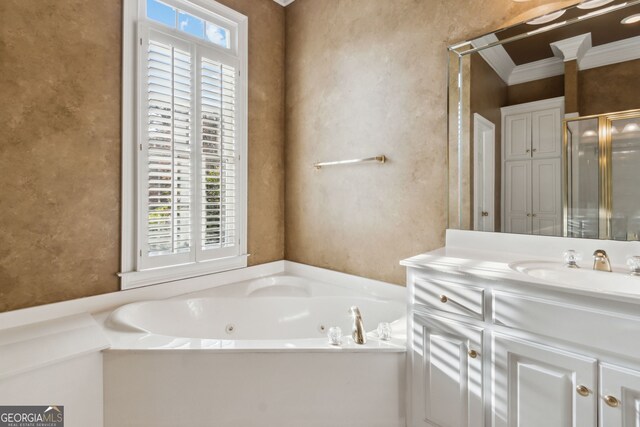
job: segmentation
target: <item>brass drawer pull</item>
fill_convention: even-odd
[[[469,357],[473,358],[473,359],[477,358],[478,354],[477,351],[473,350],[469,350],[468,353]]]
[[[580,385],[576,387],[576,390],[578,394],[584,397],[588,396],[590,394],[590,390],[585,386],[584,385]]]
[[[447,303],[448,301],[448,297],[445,295],[440,295],[440,301],[443,303]]]
[[[610,395],[606,395],[605,397],[604,395],[604,400],[607,405],[613,408],[619,407],[620,405],[620,401],[615,397]]]

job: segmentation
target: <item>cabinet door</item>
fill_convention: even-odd
[[[640,372],[628,369],[601,363],[600,370],[600,427],[635,427],[640,426]]]
[[[513,161],[505,162],[504,197],[504,231],[510,233],[531,234],[531,162],[529,159],[522,161]]]
[[[555,236],[561,236],[561,230],[562,209],[561,202],[561,162],[559,158],[554,159],[548,159],[532,160],[532,234],[538,235]]]
[[[505,133],[504,137],[505,160],[511,160],[526,159],[531,157],[531,113],[505,115]]]
[[[559,107],[546,110],[538,111],[531,113],[532,141],[532,157],[536,158],[543,157],[561,157],[561,138],[562,134],[561,129],[561,113]]]
[[[594,359],[557,349],[496,334],[493,341],[493,355],[494,371],[492,389],[493,412],[493,427],[595,427],[597,419],[596,412],[596,375],[597,363]]]
[[[484,427],[482,387],[482,329],[469,325],[434,316],[423,316],[414,314],[412,328],[409,396],[411,400],[410,426],[467,427]]]

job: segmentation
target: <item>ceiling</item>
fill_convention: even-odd
[[[640,36],[640,22],[628,25],[624,25],[619,22],[624,18],[640,12],[640,4],[626,7],[600,16],[588,19],[563,27],[545,32],[502,45],[516,65],[526,64],[544,59],[553,57],[554,53],[551,48],[551,43],[570,38],[582,34],[591,33],[591,42],[594,47],[633,37]],[[564,15],[553,21],[540,25],[531,25],[524,23],[494,33],[499,40],[503,40],[549,25],[578,17],[599,9],[584,10],[574,7],[568,9]],[[617,0],[601,8],[603,9],[624,2],[624,0]]]

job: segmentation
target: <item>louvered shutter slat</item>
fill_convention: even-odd
[[[183,51],[168,43],[150,40],[148,45],[147,66],[147,146],[147,206],[148,216],[146,225],[148,252],[149,256],[174,254],[188,252],[192,247],[191,218],[191,201],[192,159],[191,124],[193,88],[191,75],[192,65],[191,53]]]
[[[200,78],[201,86],[199,90],[201,106],[200,128],[201,132],[200,150],[202,174],[201,179],[202,190],[201,199],[201,232],[202,246],[204,250],[235,246],[235,176],[229,173],[235,165],[236,157],[236,146],[234,121],[235,115],[233,110],[236,96],[235,81],[236,72],[234,68],[203,57],[200,67]],[[232,119],[229,123],[228,118]]]

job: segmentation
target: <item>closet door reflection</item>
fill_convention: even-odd
[[[640,198],[640,116],[610,120],[611,173],[610,202],[611,206],[610,229],[610,237],[615,240],[639,240],[640,232],[640,206],[638,202]]]
[[[593,238],[599,238],[600,181],[599,176],[599,149],[598,118],[592,118],[566,122],[568,161],[567,185],[568,193],[568,204],[566,211],[567,218],[566,223],[568,237]]]

